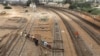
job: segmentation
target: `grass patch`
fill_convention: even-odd
[[[91,11],[91,14],[100,15],[100,9],[95,9]]]
[[[91,7],[91,3],[85,2],[87,3],[72,3],[70,7],[70,9],[78,10],[90,13],[94,15],[100,15],[100,9],[98,9]]]

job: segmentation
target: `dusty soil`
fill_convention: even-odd
[[[0,14],[0,39],[1,39],[1,42],[0,42],[0,47],[3,47],[7,42],[9,40],[11,32],[12,33],[12,30],[13,32],[16,31],[17,29],[21,29],[21,26],[23,26],[28,21],[28,18],[30,18],[30,16],[24,16],[27,15],[27,14],[24,13],[22,14],[22,13],[20,13],[20,10],[19,11],[16,11],[17,10],[16,7],[12,7],[13,9],[4,9],[4,7],[2,5],[0,5],[0,13],[3,11],[7,13],[3,15]],[[8,35],[7,35],[8,34]],[[6,35],[7,35],[7,36]]]
[[[52,38],[53,40],[52,29],[53,22],[52,15],[51,15],[46,11],[42,9],[38,9],[35,13],[32,9],[32,8],[27,7],[29,8],[24,8],[20,6],[12,6],[12,9],[3,9],[3,6],[1,5],[0,4],[1,8],[0,6],[1,11],[0,9],[1,12],[4,11],[7,13],[4,15],[0,15],[0,23],[1,21],[0,26],[0,35],[1,37],[8,33],[11,33],[12,31],[16,31],[16,29],[20,29],[19,27],[24,25],[26,23],[32,18],[34,19],[34,22],[33,29],[30,34],[31,34],[35,36],[36,35],[40,35],[41,38],[38,38],[45,41],[47,41],[51,46],[53,41]],[[38,50],[40,50],[38,46],[37,48],[32,41],[28,40],[27,41],[24,47],[21,55],[28,56],[35,56],[33,55],[38,56],[40,51]],[[21,42],[25,41],[23,40],[19,40],[18,45],[14,50],[13,48],[13,52],[9,55],[14,56],[16,55],[17,56],[21,47],[23,44]],[[0,45],[1,46],[5,45],[7,41],[9,38],[10,37],[6,37],[3,41],[2,39],[2,42],[0,42],[2,45]],[[25,10],[28,10],[28,12],[25,12]],[[13,45],[15,43],[14,41]],[[38,52],[35,52],[36,51]]]
[[[100,15],[96,16],[96,18],[99,22],[100,20]]]
[[[53,41],[53,28],[54,18],[58,20],[61,31],[63,41],[64,49],[65,52],[64,53],[65,56],[77,56],[77,55],[74,48],[72,41],[67,29],[66,28],[64,24],[60,18],[59,17],[59,16],[52,12],[48,10],[44,9],[40,7],[38,7],[38,8],[35,12],[31,9],[33,8],[26,7],[28,8],[24,8],[20,6],[12,6],[13,9],[7,10],[9,9],[3,9],[3,7],[4,6],[0,5],[0,10],[1,8],[0,12],[2,11],[6,11],[7,14],[6,15],[2,15],[2,17],[0,14],[0,38],[4,38],[3,36],[7,34],[13,32],[11,31],[16,31],[16,29],[20,29],[19,25],[20,26],[21,26],[26,23],[32,18],[34,23],[32,27],[32,32],[31,30],[30,34],[35,36],[37,39],[47,41],[52,47]],[[68,17],[60,13],[62,16],[66,18],[66,20],[68,20],[73,27],[74,25],[74,28],[81,34],[79,35],[83,37],[82,38],[87,44],[94,53],[95,56],[96,56],[100,55],[99,53],[100,51],[100,46],[96,44],[94,40],[83,30],[80,26]],[[20,56],[39,56],[41,52],[40,47],[41,46],[36,47],[32,40],[27,39],[27,40],[24,47],[23,48],[22,52]],[[21,39],[20,39],[17,46],[16,47],[11,54],[11,56],[18,56],[20,49],[23,44],[22,42],[23,42],[25,38]],[[5,38],[2,42],[0,42],[2,45],[6,45],[5,44],[7,41],[9,37]],[[85,20],[90,20],[91,22],[95,22],[90,18]],[[41,50],[45,53],[45,49]],[[77,19],[76,17],[72,16],[73,18]],[[88,18],[87,16],[83,16],[83,17]],[[25,10],[28,10],[28,12],[25,12]],[[89,27],[92,29],[94,28]],[[19,33],[20,35],[21,30]],[[98,24],[97,21],[96,24]],[[19,18],[16,17],[21,17]],[[26,21],[23,21],[24,20]]]
[[[96,26],[100,26],[100,22],[97,21],[91,17],[79,12],[71,11],[73,13],[78,15],[84,19],[90,22],[93,22],[91,23],[98,25]],[[99,21],[99,18],[98,19]]]
[[[100,46],[87,34],[78,24],[73,21],[74,20],[69,19],[69,17],[65,16],[64,15],[60,13],[60,14],[66,18],[66,20],[68,20],[71,25],[77,30],[75,31],[78,31],[81,37],[85,42],[86,44],[90,49],[93,53],[94,56],[99,56],[100,54],[99,55],[100,50]],[[69,14],[67,15],[69,15],[75,19],[76,19],[78,18]],[[91,28],[90,26],[89,28]]]

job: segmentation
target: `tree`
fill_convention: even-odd
[[[29,6],[31,2],[31,0],[28,0],[26,5]]]
[[[65,3],[72,3],[72,1],[70,0],[65,0]]]

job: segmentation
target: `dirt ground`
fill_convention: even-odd
[[[99,22],[100,20],[100,15],[96,16],[96,18]]]
[[[38,38],[45,41],[47,41],[51,46],[53,41],[52,38],[53,40],[52,30],[53,20],[51,15],[50,17],[50,15],[47,11],[43,10],[43,11],[40,9],[38,9],[38,10],[34,12],[32,9],[32,8],[27,7],[29,8],[24,8],[20,6],[12,6],[12,9],[3,9],[3,7],[4,6],[0,5],[0,10],[1,8],[0,13],[2,13],[2,11],[6,12],[6,14],[2,15],[0,15],[0,23],[1,21],[0,26],[0,39],[4,39],[0,42],[0,46],[3,47],[3,45],[5,45],[7,41],[10,37],[4,37],[6,38],[2,37],[7,34],[9,34],[13,31],[14,31],[18,30],[16,28],[20,29],[19,27],[24,25],[26,23],[32,18],[34,19],[34,22],[33,29],[30,34],[35,35],[33,36],[38,35],[40,35],[41,38]],[[40,52],[38,47],[36,47],[32,41],[28,40],[27,41],[25,45],[21,55],[26,56],[35,56],[33,55],[37,56],[40,54],[37,52]],[[19,52],[18,52],[22,44],[21,42],[23,42],[23,40],[20,40],[20,43],[17,44],[20,46],[16,46],[16,47],[12,53],[11,52],[11,56],[16,56],[14,55],[18,56],[17,55]],[[27,10],[28,10],[28,12],[24,12]],[[34,52],[37,51],[36,53]],[[15,53],[16,51],[16,54]]]
[[[99,21],[97,21],[91,17],[83,14],[81,13],[76,12],[74,11],[70,11],[78,15],[84,19],[92,23],[98,25],[96,26],[100,26],[99,18],[95,18]]]
[[[58,20],[61,31],[63,41],[64,51],[64,55],[67,56],[77,56],[76,52],[74,47],[70,36],[67,29],[66,28],[63,22],[59,17],[59,16],[52,12],[48,10],[44,9],[40,7],[37,8],[36,11],[33,11],[33,9],[29,7],[25,8],[20,6],[12,6],[12,9],[3,9],[3,7],[4,6],[0,5],[0,14],[3,10],[4,11],[7,13],[4,15],[0,15],[0,39],[4,39],[0,42],[0,46],[5,45],[5,44],[9,38],[10,37],[4,37],[5,35],[9,36],[6,34],[10,34],[13,31],[14,32],[18,29],[22,28],[20,27],[22,26],[27,23],[28,23],[30,19],[33,19],[33,23],[34,23],[32,27],[32,31],[29,33],[37,38],[37,39],[47,41],[52,47],[53,41],[53,29],[54,19],[57,19]],[[79,34],[81,35],[83,40],[84,40],[94,53],[94,56],[99,56],[100,46],[96,44],[96,43],[82,28],[76,23],[68,17],[64,15],[61,13],[60,13],[65,19],[66,17],[66,21],[67,19],[73,27],[74,26],[75,29],[79,32],[80,32]],[[21,56],[39,56],[41,52],[40,47],[40,46],[37,47],[32,41],[27,39],[22,51],[20,55]],[[13,49],[13,52],[9,55],[12,56],[19,56],[19,52],[23,44],[22,42],[23,42],[25,38],[21,39],[20,39],[17,46]],[[91,22],[95,22],[90,18],[87,20],[91,20]],[[73,18],[77,19],[77,18],[71,15]],[[86,17],[86,16],[83,15],[83,17],[87,18]],[[44,48],[42,51],[44,51],[44,54],[45,52]],[[27,10],[28,10],[28,12],[24,12]],[[20,30],[19,34],[21,32]],[[8,55],[9,54],[5,55],[8,56]],[[98,24],[97,21],[96,23]],[[92,29],[91,26],[90,28]],[[49,56],[51,56],[50,54]]]

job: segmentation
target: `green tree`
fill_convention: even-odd
[[[31,2],[31,0],[28,0],[26,6],[29,6]]]

